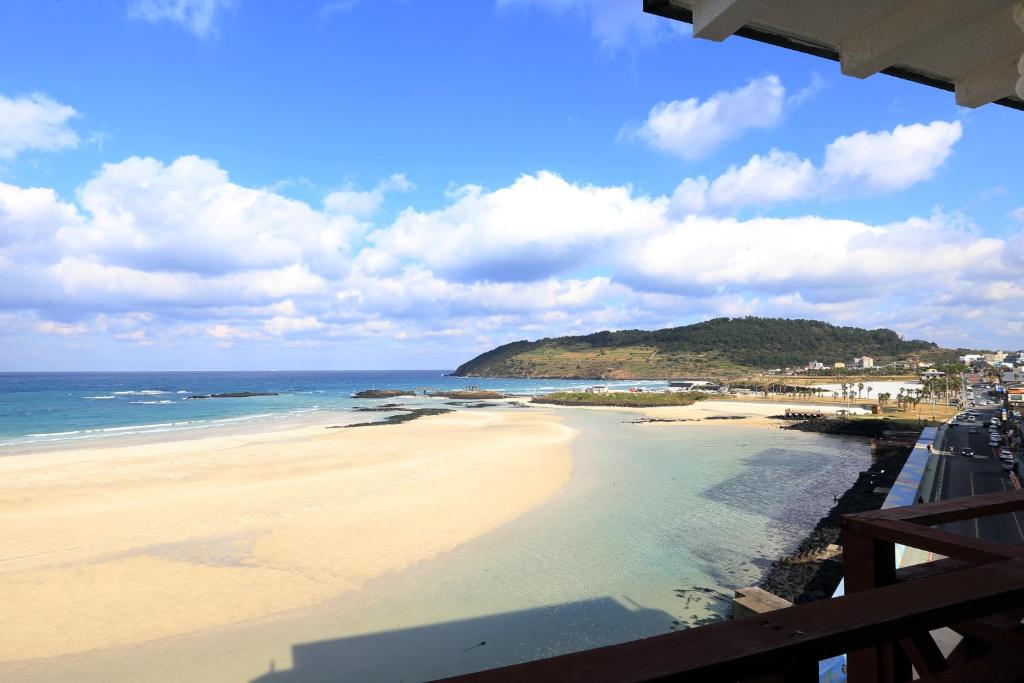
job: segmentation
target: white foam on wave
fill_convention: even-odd
[[[138,395],[143,396],[159,395],[171,393],[165,390],[147,389],[142,390],[133,390],[117,391],[111,392],[115,395],[124,396]]]
[[[131,401],[130,404],[147,405],[163,405],[175,403],[176,402],[172,400],[165,399],[163,400],[145,400]]]
[[[82,398],[92,400],[107,400],[116,398],[114,395],[98,395],[96,396],[86,396]]]
[[[216,420],[212,420],[213,423],[222,423],[242,421],[266,417],[274,417],[275,413],[268,413],[264,414],[250,415],[230,418],[224,418]]]

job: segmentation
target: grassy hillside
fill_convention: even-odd
[[[841,327],[818,321],[747,317],[743,318],[720,318],[692,325],[653,331],[635,330],[596,333],[588,335],[513,342],[484,353],[459,367],[455,375],[554,378],[668,378],[694,376],[733,377],[772,367],[801,366],[813,359],[830,364],[839,361],[848,363],[856,356],[869,355],[882,362],[913,356],[932,361],[945,360],[956,354],[927,341],[904,341],[892,330]]]

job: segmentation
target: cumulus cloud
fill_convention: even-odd
[[[0,184],[0,322],[5,334],[39,335],[64,344],[103,335],[111,343],[138,346],[173,344],[182,338],[207,347],[337,345],[352,339],[437,341],[437,353],[452,360],[511,339],[626,327],[680,324],[713,315],[796,315],[861,325],[888,325],[910,334],[951,334],[950,315],[968,319],[988,303],[999,303],[1009,318],[1024,317],[1024,231],[988,237],[966,217],[939,213],[883,224],[802,215],[741,219],[721,208],[820,196],[834,186],[851,195],[901,188],[908,178],[925,179],[944,162],[960,132],[957,124],[938,123],[840,138],[838,157],[826,151],[821,165],[777,149],[754,157],[714,178],[686,178],[670,197],[640,193],[629,186],[578,184],[549,171],[522,176],[503,188],[459,187],[448,193],[438,209],[407,208],[392,219],[382,219],[381,202],[411,185],[403,175],[390,176],[368,190],[347,186],[327,196],[320,208],[262,188],[242,187],[212,160],[185,156],[169,163],[137,157],[104,166],[68,200],[49,189]],[[901,164],[907,147],[916,150],[915,167],[899,178],[876,175],[850,150],[850,139],[874,150],[876,164]],[[928,137],[938,151],[921,144]]]
[[[488,192],[474,186],[456,192],[452,203],[437,211],[423,212],[410,209],[402,213],[391,226],[374,234],[375,260],[383,264],[395,264],[395,259],[417,259],[435,271],[460,280],[489,279],[509,281],[526,281],[540,279],[586,263],[610,243],[660,226],[668,203],[666,198],[635,196],[630,187],[600,187],[570,183],[552,172],[520,176],[511,186]]]
[[[216,32],[218,18],[220,13],[234,4],[234,0],[136,0],[129,6],[129,17],[153,23],[168,21],[179,24],[188,31],[201,38],[208,37]]]
[[[655,149],[688,160],[695,160],[708,156],[726,142],[736,139],[748,130],[772,128],[783,119],[786,91],[779,77],[771,74],[751,81],[737,90],[719,92],[702,101],[697,98],[664,102],[654,105],[643,124],[623,129],[622,137],[640,139]]]
[[[732,211],[749,205],[766,206],[795,200],[875,195],[902,190],[914,184],[930,179],[947,160],[962,135],[961,122],[936,121],[926,125],[898,126],[891,131],[863,132],[838,138],[827,146],[821,167],[792,153],[774,149],[765,155],[753,155],[744,165],[732,165],[721,175],[710,181],[705,177],[687,178],[676,189],[671,202],[675,211],[682,214],[709,211]]]
[[[91,256],[107,264],[141,269],[217,275],[241,270],[276,269],[300,262],[319,273],[337,272],[346,266],[349,242],[367,227],[351,214],[318,211],[303,203],[266,190],[247,188],[231,182],[226,172],[210,160],[188,155],[166,165],[152,158],[131,158],[115,164],[108,164],[79,190],[79,202],[90,219],[57,231],[55,238],[70,252]]]
[[[12,160],[20,153],[31,150],[50,151],[77,147],[80,141],[78,136],[68,123],[80,114],[72,107],[58,102],[42,94],[37,93],[11,98],[0,95],[0,160]]]
[[[953,272],[990,269],[1002,262],[1003,240],[979,238],[970,229],[942,216],[879,226],[859,222],[810,216],[743,220],[693,215],[629,247],[624,254],[618,279],[638,289],[692,295],[756,292],[774,295],[799,292],[804,300],[828,302],[875,298],[894,287],[907,285],[924,290],[933,287],[940,289]]]
[[[929,124],[898,125],[894,130],[871,133],[862,131],[853,135],[840,137],[827,147],[822,171],[826,182],[841,188],[846,183],[855,183],[870,191],[890,191],[899,190],[931,177],[950,155],[953,145],[962,137],[962,124],[958,121],[949,122],[935,121]]]

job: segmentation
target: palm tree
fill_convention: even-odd
[[[862,381],[857,384],[858,391],[857,395],[859,400],[861,393],[865,386]]]
[[[870,395],[873,390],[873,387],[869,386],[866,389],[867,394],[867,398],[870,399]]]

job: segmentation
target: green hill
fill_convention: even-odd
[[[831,364],[839,360],[848,364],[854,357],[868,355],[881,363],[912,356],[933,361],[948,361],[956,352],[939,348],[935,343],[919,340],[905,341],[891,330],[835,326],[821,321],[747,317],[743,318],[719,318],[691,325],[652,331],[643,330],[605,331],[586,335],[513,342],[484,353],[460,366],[454,374],[460,376],[557,378],[669,378],[699,375],[729,377],[774,367],[800,367],[813,360]]]

